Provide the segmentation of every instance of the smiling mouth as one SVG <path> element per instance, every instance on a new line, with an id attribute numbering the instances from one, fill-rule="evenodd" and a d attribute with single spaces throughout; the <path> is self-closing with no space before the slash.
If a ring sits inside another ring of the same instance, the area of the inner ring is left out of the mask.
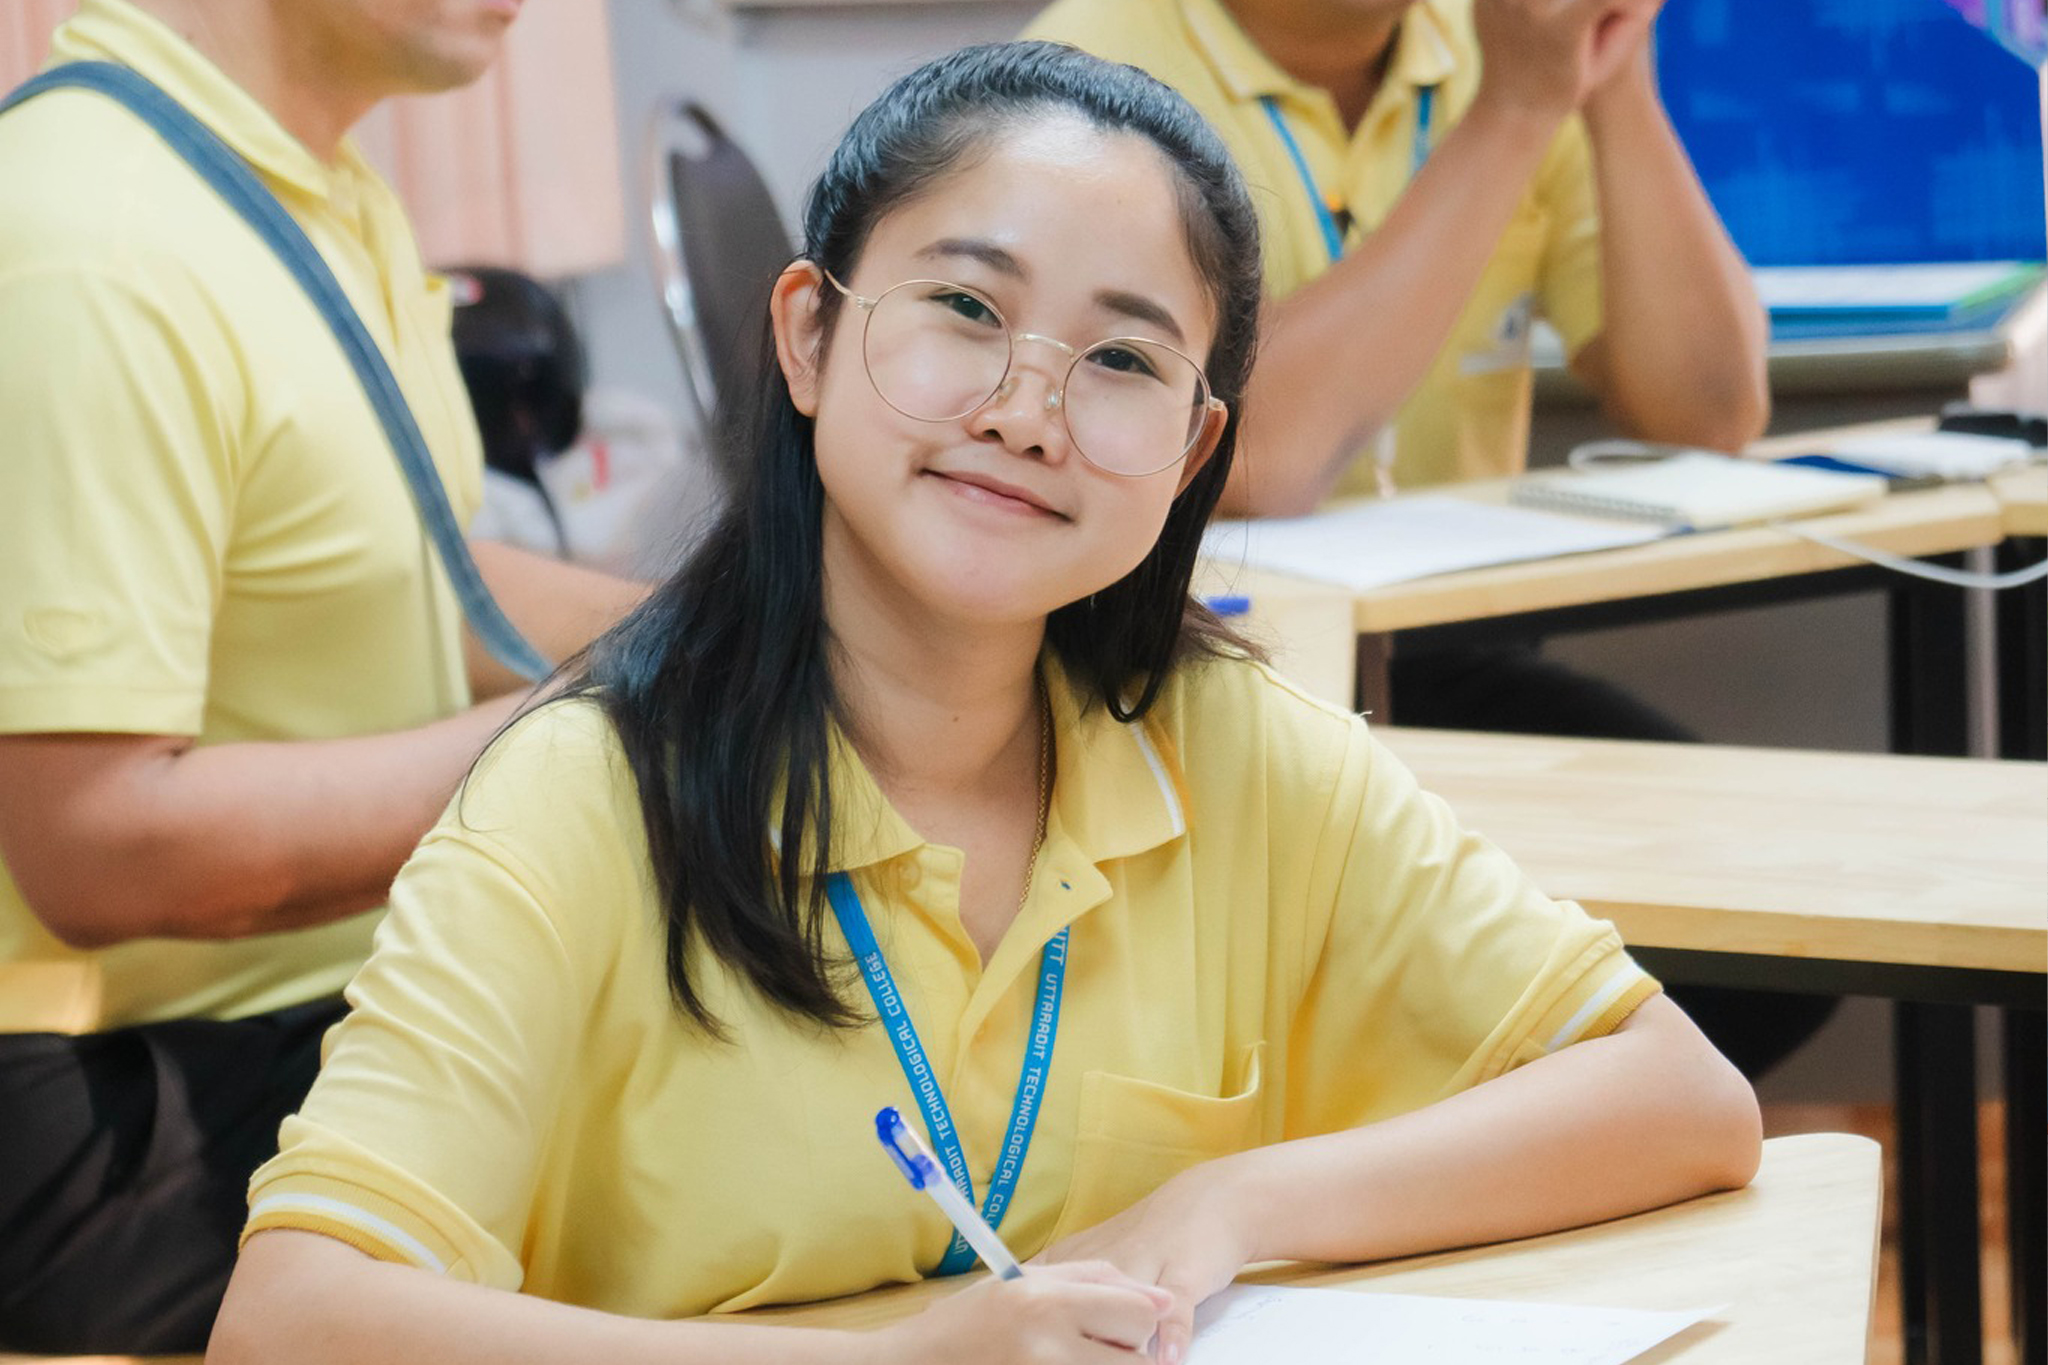
<path id="1" fill-rule="evenodd" d="M 1072 519 L 1042 502 L 1026 490 L 981 476 L 926 470 L 927 474 L 947 484 L 950 490 L 972 502 L 1015 514 L 1068 521 Z"/>

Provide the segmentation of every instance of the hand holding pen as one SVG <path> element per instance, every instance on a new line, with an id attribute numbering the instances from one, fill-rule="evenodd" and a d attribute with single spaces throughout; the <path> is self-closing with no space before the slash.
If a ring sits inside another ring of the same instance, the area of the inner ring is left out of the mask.
<path id="1" fill-rule="evenodd" d="M 946 1298 L 922 1314 L 890 1329 L 892 1362 L 975 1360 L 976 1365 L 1009 1365 L 1013 1362 L 1112 1362 L 1141 1356 L 1173 1299 L 1168 1292 L 1132 1279 L 1106 1262 L 1077 1262 L 1035 1267 L 1026 1275 L 1016 1258 L 946 1176 L 919 1137 L 891 1107 L 877 1116 L 877 1134 L 905 1179 L 932 1198 L 992 1271 L 992 1278 Z"/>

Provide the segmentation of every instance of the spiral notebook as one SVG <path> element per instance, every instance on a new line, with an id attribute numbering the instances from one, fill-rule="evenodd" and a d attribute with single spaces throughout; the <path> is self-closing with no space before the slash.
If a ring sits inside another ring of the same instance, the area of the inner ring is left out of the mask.
<path id="1" fill-rule="evenodd" d="M 1524 507 L 1657 523 L 1678 532 L 1717 529 L 1846 509 L 1883 497 L 1888 485 L 1884 476 L 1789 466 L 1699 452 L 1685 452 L 1652 462 L 1605 469 L 1534 474 L 1519 480 L 1509 492 L 1509 501 Z"/>

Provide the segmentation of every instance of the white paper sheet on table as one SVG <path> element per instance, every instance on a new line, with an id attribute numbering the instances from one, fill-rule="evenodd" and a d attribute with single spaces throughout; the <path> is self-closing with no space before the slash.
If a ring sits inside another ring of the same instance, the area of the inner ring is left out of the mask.
<path id="1" fill-rule="evenodd" d="M 1713 1308 L 1662 1312 L 1279 1287 L 1236 1286 L 1210 1299 L 1199 1311 L 1189 1365 L 1422 1365 L 1620 1365 L 1717 1311 Z"/>
<path id="2" fill-rule="evenodd" d="M 1662 526 L 1559 514 L 1428 494 L 1361 503 L 1300 518 L 1214 522 L 1204 539 L 1204 555 L 1225 567 L 1242 564 L 1361 590 L 1458 570 L 1645 543 L 1668 534 Z"/>

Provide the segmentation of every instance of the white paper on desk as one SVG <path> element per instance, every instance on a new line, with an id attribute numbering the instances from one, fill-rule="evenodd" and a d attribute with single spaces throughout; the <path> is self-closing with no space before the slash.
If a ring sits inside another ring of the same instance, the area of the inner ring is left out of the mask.
<path id="1" fill-rule="evenodd" d="M 1236 1286 L 1216 1295 L 1198 1310 L 1190 1365 L 1423 1365 L 1621 1365 L 1717 1310 L 1650 1311 L 1279 1287 Z"/>
<path id="2" fill-rule="evenodd" d="M 1669 534 L 1663 526 L 1561 514 L 1427 494 L 1354 504 L 1300 518 L 1215 522 L 1204 538 L 1204 555 L 1224 566 L 1241 564 L 1361 590 L 1453 571 L 1646 543 Z"/>
<path id="3" fill-rule="evenodd" d="M 1854 266 L 1758 267 L 1751 272 L 1760 301 L 1773 313 L 1827 312 L 1937 312 L 2018 291 L 2039 275 L 2039 266 L 2017 261 L 1924 263 Z"/>

